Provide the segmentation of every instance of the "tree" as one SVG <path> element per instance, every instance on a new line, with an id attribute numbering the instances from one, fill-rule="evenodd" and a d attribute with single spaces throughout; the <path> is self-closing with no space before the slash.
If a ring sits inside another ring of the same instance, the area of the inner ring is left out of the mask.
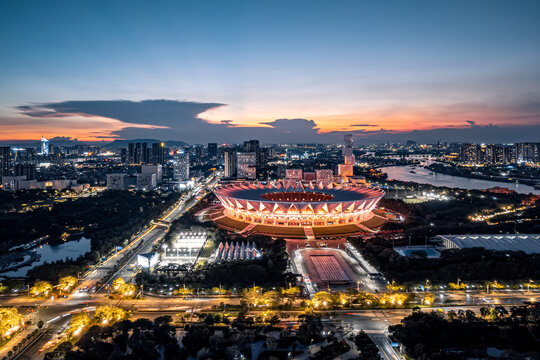
<path id="1" fill-rule="evenodd" d="M 262 289 L 259 287 L 251 287 L 253 288 L 249 288 L 244 291 L 243 300 L 251 307 L 259 305 L 263 303 L 264 297 L 263 299 Z"/>
<path id="2" fill-rule="evenodd" d="M 69 330 L 71 331 L 74 336 L 75 336 L 79 335 L 82 330 L 83 329 L 90 324 L 91 319 L 90 318 L 87 313 L 83 312 L 80 313 L 74 314 L 73 313 L 72 317 Z"/>
<path id="3" fill-rule="evenodd" d="M 69 291 L 76 285 L 78 281 L 76 277 L 72 276 L 66 276 L 59 279 L 59 281 L 58 286 L 60 290 L 65 291 Z"/>
<path id="4" fill-rule="evenodd" d="M 52 286 L 49 282 L 43 281 L 37 281 L 31 288 L 29 292 L 35 296 L 43 295 L 47 296 L 50 292 L 52 292 L 53 287 Z"/>
<path id="5" fill-rule="evenodd" d="M 103 306 L 100 306 L 96 309 L 94 317 L 97 321 L 104 325 L 107 324 L 111 324 L 117 321 L 126 320 L 131 316 L 131 312 L 118 307 L 106 305 Z"/>
<path id="6" fill-rule="evenodd" d="M 119 292 L 123 285 L 124 286 L 126 284 L 125 280 L 122 278 L 115 278 L 112 283 L 112 287 L 115 292 Z"/>
<path id="7" fill-rule="evenodd" d="M 0 336 L 4 336 L 8 335 L 17 328 L 21 325 L 23 319 L 22 315 L 19 314 L 17 309 L 13 307 L 14 308 L 0 308 Z"/>

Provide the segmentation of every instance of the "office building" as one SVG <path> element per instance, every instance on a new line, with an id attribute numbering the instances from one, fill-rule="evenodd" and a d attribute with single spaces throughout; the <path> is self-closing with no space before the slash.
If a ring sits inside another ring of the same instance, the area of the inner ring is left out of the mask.
<path id="1" fill-rule="evenodd" d="M 304 173 L 303 177 L 304 181 L 314 181 L 316 180 L 316 176 L 315 172 L 304 172 Z"/>
<path id="2" fill-rule="evenodd" d="M 529 142 L 527 143 L 518 143 L 515 145 L 516 149 L 516 163 L 526 163 L 533 164 L 540 163 L 540 143 L 533 143 Z"/>
<path id="3" fill-rule="evenodd" d="M 217 162 L 217 154 L 218 156 L 217 147 L 217 143 L 208 143 L 208 157 L 210 162 L 215 163 Z"/>
<path id="4" fill-rule="evenodd" d="M 122 147 L 120 154 L 121 159 L 121 163 L 125 164 L 128 163 L 128 156 L 127 149 L 123 148 Z"/>
<path id="5" fill-rule="evenodd" d="M 190 162 L 190 155 L 188 151 L 180 151 L 174 155 L 175 161 L 173 165 L 173 179 L 182 181 L 189 180 L 190 176 L 190 170 L 189 172 Z"/>
<path id="6" fill-rule="evenodd" d="M 256 167 L 259 172 L 265 167 L 264 153 L 260 147 L 260 145 L 259 140 L 250 140 L 244 142 L 244 152 L 249 153 L 255 153 L 256 157 Z"/>
<path id="7" fill-rule="evenodd" d="M 142 174 L 137 174 L 137 189 L 139 190 L 146 191 L 153 190 L 156 188 L 157 184 L 157 177 L 155 173 L 140 173 Z"/>
<path id="8" fill-rule="evenodd" d="M 147 143 L 128 143 L 128 156 L 129 164 L 133 165 L 144 164 L 150 164 L 151 149 L 149 148 Z"/>
<path id="9" fill-rule="evenodd" d="M 49 155 L 49 140 L 43 137 L 41 139 L 41 155 L 45 156 Z"/>
<path id="10" fill-rule="evenodd" d="M 163 143 L 153 143 L 152 146 L 152 154 L 151 159 L 153 164 L 164 164 L 165 154 L 165 144 Z"/>
<path id="11" fill-rule="evenodd" d="M 111 174 L 107 174 L 107 189 L 110 190 L 116 190 L 121 191 L 128 190 L 127 177 L 127 175 L 123 173 L 115 173 Z"/>
<path id="12" fill-rule="evenodd" d="M 460 158 L 461 162 L 468 164 L 476 164 L 478 161 L 478 148 L 476 144 L 468 143 L 467 144 L 463 144 L 460 149 Z"/>
<path id="13" fill-rule="evenodd" d="M 285 178 L 289 180 L 302 180 L 303 178 L 303 170 L 301 169 L 286 169 L 285 174 L 286 174 Z"/>
<path id="14" fill-rule="evenodd" d="M 236 177 L 237 175 L 237 153 L 235 149 L 227 149 L 224 154 L 224 162 L 225 160 L 224 168 L 224 176 L 227 177 Z"/>
<path id="15" fill-rule="evenodd" d="M 161 184 L 162 182 L 163 176 L 162 165 L 158 164 L 156 165 L 142 165 L 141 168 L 141 173 L 144 174 L 155 174 L 156 178 L 157 184 Z"/>
<path id="16" fill-rule="evenodd" d="M 241 178 L 252 179 L 256 179 L 256 153 L 252 152 L 245 152 L 241 153 L 237 153 L 237 177 Z"/>
<path id="17" fill-rule="evenodd" d="M 345 134 L 344 139 L 345 145 L 342 151 L 344 158 L 344 164 L 339 164 L 338 169 L 338 175 L 345 180 L 348 178 L 353 176 L 353 170 L 355 162 L 355 157 L 353 154 L 353 149 L 352 147 L 353 143 L 353 139 L 351 134 Z"/>
<path id="18" fill-rule="evenodd" d="M 27 180 L 31 180 L 36 179 L 36 168 L 35 164 L 25 164 L 19 163 L 14 166 L 14 176 L 18 177 L 21 176 L 25 176 Z"/>
<path id="19" fill-rule="evenodd" d="M 9 176 L 11 172 L 11 148 L 9 147 L 0 147 L 0 177 L 7 176 Z"/>
<path id="20" fill-rule="evenodd" d="M 333 181 L 333 170 L 327 169 L 320 169 L 315 171 L 316 180 L 319 181 Z"/>

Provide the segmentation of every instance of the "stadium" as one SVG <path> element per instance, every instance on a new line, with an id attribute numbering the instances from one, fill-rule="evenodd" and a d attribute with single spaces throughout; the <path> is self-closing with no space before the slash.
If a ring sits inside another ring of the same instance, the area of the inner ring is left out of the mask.
<path id="1" fill-rule="evenodd" d="M 251 228 L 258 227 L 259 233 L 281 233 L 285 235 L 310 235 L 304 232 L 305 228 L 313 229 L 324 228 L 327 235 L 355 232 L 366 229 L 363 225 L 355 226 L 366 222 L 375 216 L 373 211 L 379 201 L 385 195 L 382 190 L 351 184 L 337 184 L 321 182 L 317 184 L 286 180 L 265 184 L 250 182 L 226 184 L 217 187 L 214 192 L 223 207 L 223 212 L 221 218 L 226 217 L 229 221 L 216 221 L 226 227 L 233 228 L 245 227 L 249 224 Z M 284 232 L 283 227 L 291 230 Z"/>

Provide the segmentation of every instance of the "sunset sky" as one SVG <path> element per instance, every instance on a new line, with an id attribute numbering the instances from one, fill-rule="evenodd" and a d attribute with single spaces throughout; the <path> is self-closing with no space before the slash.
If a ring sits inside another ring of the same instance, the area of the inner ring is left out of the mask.
<path id="1" fill-rule="evenodd" d="M 337 142 L 346 131 L 354 133 L 358 142 L 459 140 L 505 142 L 540 140 L 540 1 L 132 1 L 32 1 L 8 0 L 0 2 L 0 140 L 21 140 L 63 136 L 87 140 L 111 140 L 115 138 L 151 138 L 197 142 L 237 142 L 257 137 L 264 142 Z"/>

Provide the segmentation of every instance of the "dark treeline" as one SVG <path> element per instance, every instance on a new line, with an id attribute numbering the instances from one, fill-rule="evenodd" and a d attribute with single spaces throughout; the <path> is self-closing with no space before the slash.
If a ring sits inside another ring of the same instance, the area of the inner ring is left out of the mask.
<path id="1" fill-rule="evenodd" d="M 50 240 L 54 242 L 63 232 L 67 232 L 71 228 L 81 228 L 84 236 L 91 239 L 91 252 L 76 259 L 69 259 L 35 267 L 28 272 L 28 277 L 45 280 L 56 281 L 59 275 L 75 275 L 112 251 L 115 246 L 126 246 L 130 239 L 152 219 L 156 218 L 168 207 L 180 198 L 178 193 L 172 193 L 167 196 L 163 197 L 156 193 L 105 191 L 94 197 L 81 198 L 57 204 L 49 211 L 40 209 L 23 214 L 16 214 L 21 218 L 6 226 L 19 234 L 14 238 L 23 243 L 46 234 L 51 235 Z M 12 214 L 3 214 L 0 218 L 3 221 Z M 2 233 L 9 230 L 0 226 Z M 0 246 L 6 246 L 3 242 Z"/>
<path id="2" fill-rule="evenodd" d="M 508 311 L 504 306 L 491 309 L 483 308 L 483 317 L 477 317 L 475 313 L 471 311 L 448 312 L 446 319 L 443 313 L 435 312 L 415 312 L 411 315 L 403 319 L 401 324 L 392 326 L 388 329 L 393 332 L 393 338 L 403 345 L 405 353 L 410 357 L 418 360 L 447 359 L 458 360 L 474 358 L 488 358 L 486 347 L 495 347 L 506 352 L 504 359 L 538 358 L 540 354 L 540 347 L 535 338 L 538 334 L 539 321 L 538 310 L 522 307 L 514 307 Z"/>
<path id="3" fill-rule="evenodd" d="M 400 255 L 393 251 L 387 240 L 378 239 L 374 241 L 364 242 L 358 239 L 352 239 L 353 243 L 373 265 L 380 269 L 386 275 L 389 280 L 394 280 L 401 283 L 410 282 L 425 282 L 427 278 L 434 283 L 441 283 L 456 282 L 459 277 L 463 281 L 515 281 L 533 279 L 540 279 L 540 254 L 526 254 L 522 252 L 498 251 L 486 250 L 482 248 L 455 249 L 442 251 L 440 258 L 428 259 L 422 256 L 406 257 Z"/>
<path id="4" fill-rule="evenodd" d="M 431 201 L 413 204 L 406 203 L 401 200 L 383 198 L 379 204 L 383 207 L 396 211 L 405 216 L 406 221 L 402 223 L 391 223 L 386 226 L 390 229 L 402 229 L 407 239 L 411 237 L 413 244 L 423 244 L 426 238 L 440 234 L 478 234 L 483 233 L 487 234 L 494 233 L 540 233 L 540 217 L 538 208 L 533 208 L 525 211 L 519 218 L 531 218 L 533 221 L 515 222 L 517 214 L 509 215 L 497 220 L 515 220 L 490 226 L 484 222 L 472 222 L 468 217 L 476 213 L 480 213 L 484 210 L 493 210 L 505 205 L 515 205 L 520 204 L 524 197 L 523 195 L 497 195 L 475 192 L 473 196 L 466 196 L 467 192 L 463 191 L 456 199 L 445 201 Z"/>
<path id="5" fill-rule="evenodd" d="M 147 319 L 140 319 L 133 321 L 125 320 L 106 327 L 96 326 L 91 327 L 81 338 L 77 343 L 75 349 L 71 342 L 65 342 L 61 344 L 52 352 L 46 354 L 44 360 L 84 360 L 107 359 L 160 359 L 162 350 L 165 359 L 187 359 L 182 353 L 176 338 L 176 328 L 170 324 L 171 320 L 170 316 L 157 317 L 153 322 Z"/>

